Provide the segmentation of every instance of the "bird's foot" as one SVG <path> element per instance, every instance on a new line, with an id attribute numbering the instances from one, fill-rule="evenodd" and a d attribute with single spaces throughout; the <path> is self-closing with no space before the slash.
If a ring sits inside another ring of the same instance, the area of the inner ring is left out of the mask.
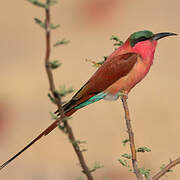
<path id="1" fill-rule="evenodd" d="M 124 90 L 123 92 L 122 90 L 117 93 L 117 94 L 121 99 L 124 98 L 128 99 L 128 95 Z"/>

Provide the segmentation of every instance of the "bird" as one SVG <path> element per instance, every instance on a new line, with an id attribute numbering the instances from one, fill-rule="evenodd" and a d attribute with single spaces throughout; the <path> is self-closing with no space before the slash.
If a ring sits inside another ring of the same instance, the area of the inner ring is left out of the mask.
<path id="1" fill-rule="evenodd" d="M 103 99 L 109 101 L 113 101 L 117 100 L 121 96 L 128 96 L 128 94 L 134 86 L 142 80 L 146 76 L 150 69 L 153 63 L 154 55 L 157 45 L 158 40 L 169 36 L 173 36 L 177 35 L 176 33 L 164 32 L 155 34 L 148 30 L 143 30 L 132 33 L 126 41 L 110 55 L 108 56 L 106 60 L 97 70 L 87 82 L 80 89 L 72 98 L 71 100 L 62 107 L 65 114 L 65 116 L 69 117 L 78 110 L 88 105 Z M 58 125 L 59 120 L 56 120 L 48 127 L 27 145 L 11 158 L 0 166 L 0 170 L 2 169 L 15 159 L 27 149 L 44 136 L 48 135 L 51 131 L 55 129 Z M 56 113 L 60 114 L 57 110 Z"/>

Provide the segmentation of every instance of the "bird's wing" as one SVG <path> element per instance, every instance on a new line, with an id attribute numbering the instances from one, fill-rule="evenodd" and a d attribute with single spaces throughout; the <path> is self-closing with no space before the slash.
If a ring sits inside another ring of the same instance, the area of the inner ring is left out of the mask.
<path id="1" fill-rule="evenodd" d="M 125 53 L 127 54 L 118 55 L 106 60 L 104 64 L 100 67 L 88 81 L 73 97 L 64 107 L 64 110 L 67 111 L 80 104 L 84 102 L 95 95 L 103 91 L 119 79 L 123 77 L 129 73 L 137 61 L 138 54 L 134 53 Z"/>

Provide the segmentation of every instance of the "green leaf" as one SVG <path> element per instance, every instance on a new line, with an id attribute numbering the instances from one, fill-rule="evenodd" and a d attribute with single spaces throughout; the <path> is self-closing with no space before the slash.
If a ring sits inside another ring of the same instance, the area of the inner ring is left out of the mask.
<path id="1" fill-rule="evenodd" d="M 50 6 L 54 5 L 58 3 L 58 0 L 48 0 L 50 1 L 46 4 L 49 6 Z"/>
<path id="2" fill-rule="evenodd" d="M 46 25 L 45 22 L 44 22 L 37 18 L 34 18 L 36 24 L 37 22 L 38 26 L 39 24 L 41 28 L 42 27 L 44 29 L 46 29 Z M 49 28 L 52 30 L 56 29 L 60 27 L 60 25 L 58 24 L 54 25 L 56 24 L 49 24 Z"/>
<path id="3" fill-rule="evenodd" d="M 128 144 L 129 140 L 130 139 L 126 139 L 122 141 L 124 147 L 126 144 L 127 142 Z"/>
<path id="4" fill-rule="evenodd" d="M 79 144 L 84 144 L 88 142 L 85 141 L 79 141 Z"/>
<path id="5" fill-rule="evenodd" d="M 65 116 L 62 121 L 64 122 L 70 120 L 68 119 L 72 119 L 72 117 L 69 117 Z"/>
<path id="6" fill-rule="evenodd" d="M 85 180 L 81 177 L 77 177 L 79 178 L 76 178 L 76 180 Z"/>
<path id="7" fill-rule="evenodd" d="M 56 101 L 55 100 L 49 92 L 48 95 L 48 96 L 52 103 L 55 104 L 56 104 Z"/>
<path id="8" fill-rule="evenodd" d="M 45 3 L 43 3 L 38 0 L 26 0 L 36 6 L 44 8 L 47 8 L 47 4 Z"/>
<path id="9" fill-rule="evenodd" d="M 72 117 L 65 116 L 62 120 L 64 122 L 70 120 L 68 119 L 72 119 Z"/>
<path id="10" fill-rule="evenodd" d="M 36 23 L 41 27 L 44 29 L 46 28 L 44 27 L 46 27 L 44 22 L 43 22 L 39 19 L 38 18 L 34 18 L 35 22 Z"/>
<path id="11" fill-rule="evenodd" d="M 51 116 L 51 117 L 53 120 L 57 120 L 58 118 L 58 116 L 52 112 L 49 112 Z"/>
<path id="12" fill-rule="evenodd" d="M 117 160 L 122 164 L 120 165 L 126 166 L 126 162 L 125 164 L 124 160 L 120 159 Z"/>
<path id="13" fill-rule="evenodd" d="M 64 121 L 59 123 L 58 122 L 58 127 L 63 133 L 67 133 L 67 130 L 63 122 L 64 122 L 66 117 L 65 118 L 64 117 L 62 121 Z"/>
<path id="14" fill-rule="evenodd" d="M 58 122 L 58 127 L 62 132 L 66 133 L 66 129 L 64 125 L 60 125 Z"/>
<path id="15" fill-rule="evenodd" d="M 93 65 L 93 67 L 99 67 L 103 64 L 104 64 L 105 61 L 103 60 L 104 61 L 100 61 Z"/>
<path id="16" fill-rule="evenodd" d="M 115 46 L 119 46 L 119 47 L 123 45 L 123 42 L 121 41 L 117 43 L 112 44 Z"/>
<path id="17" fill-rule="evenodd" d="M 167 166 L 164 164 L 162 164 L 160 168 L 161 170 L 165 168 Z M 170 169 L 166 172 L 172 172 L 174 171 Z"/>
<path id="18" fill-rule="evenodd" d="M 130 167 L 128 161 L 127 160 L 119 159 L 118 160 L 121 164 L 122 165 L 129 168 Z"/>
<path id="19" fill-rule="evenodd" d="M 108 56 L 103 56 L 105 62 L 107 60 Z"/>
<path id="20" fill-rule="evenodd" d="M 132 158 L 132 155 L 126 153 L 122 155 L 121 156 L 125 158 L 130 159 Z"/>
<path id="21" fill-rule="evenodd" d="M 60 64 L 59 60 L 56 60 L 49 62 L 51 69 L 55 69 L 61 66 L 61 62 Z"/>
<path id="22" fill-rule="evenodd" d="M 64 122 L 72 118 L 73 117 L 67 117 L 65 116 L 62 120 L 62 122 L 58 123 L 58 127 L 62 132 L 67 133 L 67 130 L 63 122 Z"/>
<path id="23" fill-rule="evenodd" d="M 109 56 L 104 56 L 103 58 L 105 59 L 102 61 L 96 62 L 90 59 L 86 59 L 86 61 L 88 61 L 92 63 L 93 65 L 91 66 L 98 68 L 105 62 L 108 57 Z"/>
<path id="24" fill-rule="evenodd" d="M 70 141 L 71 143 L 75 145 L 82 144 L 86 143 L 86 141 L 83 141 L 78 140 L 74 141 Z"/>
<path id="25" fill-rule="evenodd" d="M 55 47 L 61 45 L 66 45 L 71 41 L 64 39 L 61 40 L 56 42 L 53 46 Z"/>
<path id="26" fill-rule="evenodd" d="M 60 24 L 49 24 L 49 28 L 53 30 L 56 29 L 60 27 Z"/>
<path id="27" fill-rule="evenodd" d="M 67 89 L 66 88 L 64 84 L 63 86 L 61 86 L 59 87 L 59 91 L 58 92 L 61 97 L 67 96 L 66 95 L 71 93 L 75 91 L 72 87 L 71 87 Z"/>
<path id="28" fill-rule="evenodd" d="M 143 175 L 144 175 L 145 179 L 148 180 L 149 180 L 150 170 L 151 169 L 146 169 L 143 167 L 141 168 L 139 168 L 139 172 Z"/>
<path id="29" fill-rule="evenodd" d="M 83 152 L 87 151 L 87 149 L 82 149 L 81 152 Z"/>
<path id="30" fill-rule="evenodd" d="M 114 35 L 113 34 L 110 38 L 110 40 L 120 41 L 119 37 Z"/>
<path id="31" fill-rule="evenodd" d="M 121 46 L 124 42 L 120 40 L 118 36 L 112 35 L 110 39 L 111 40 L 113 40 L 117 42 L 112 45 L 116 46 Z"/>
<path id="32" fill-rule="evenodd" d="M 55 89 L 53 92 L 54 97 L 56 98 L 60 98 L 60 96 L 59 92 Z"/>
<path id="33" fill-rule="evenodd" d="M 139 147 L 137 150 L 137 152 L 144 152 L 142 153 L 147 152 L 151 152 L 151 149 L 148 148 L 144 146 L 145 147 Z"/>
<path id="34" fill-rule="evenodd" d="M 108 56 L 103 56 L 104 60 L 102 61 L 100 61 L 96 63 L 98 66 L 99 68 L 100 65 L 105 64 L 103 63 L 107 60 Z M 93 66 L 97 67 L 96 65 Z"/>
<path id="35" fill-rule="evenodd" d="M 92 169 L 89 171 L 93 172 L 100 168 L 103 168 L 104 166 L 105 165 L 101 165 L 100 162 L 95 162 Z"/>

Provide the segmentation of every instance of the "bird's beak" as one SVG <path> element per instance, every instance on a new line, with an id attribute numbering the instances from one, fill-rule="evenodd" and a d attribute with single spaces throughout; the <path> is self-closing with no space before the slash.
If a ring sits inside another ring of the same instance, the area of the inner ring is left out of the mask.
<path id="1" fill-rule="evenodd" d="M 153 35 L 152 40 L 158 40 L 165 37 L 170 36 L 174 36 L 178 34 L 166 32 L 162 32 L 164 33 L 160 33 L 154 34 L 154 37 Z"/>

